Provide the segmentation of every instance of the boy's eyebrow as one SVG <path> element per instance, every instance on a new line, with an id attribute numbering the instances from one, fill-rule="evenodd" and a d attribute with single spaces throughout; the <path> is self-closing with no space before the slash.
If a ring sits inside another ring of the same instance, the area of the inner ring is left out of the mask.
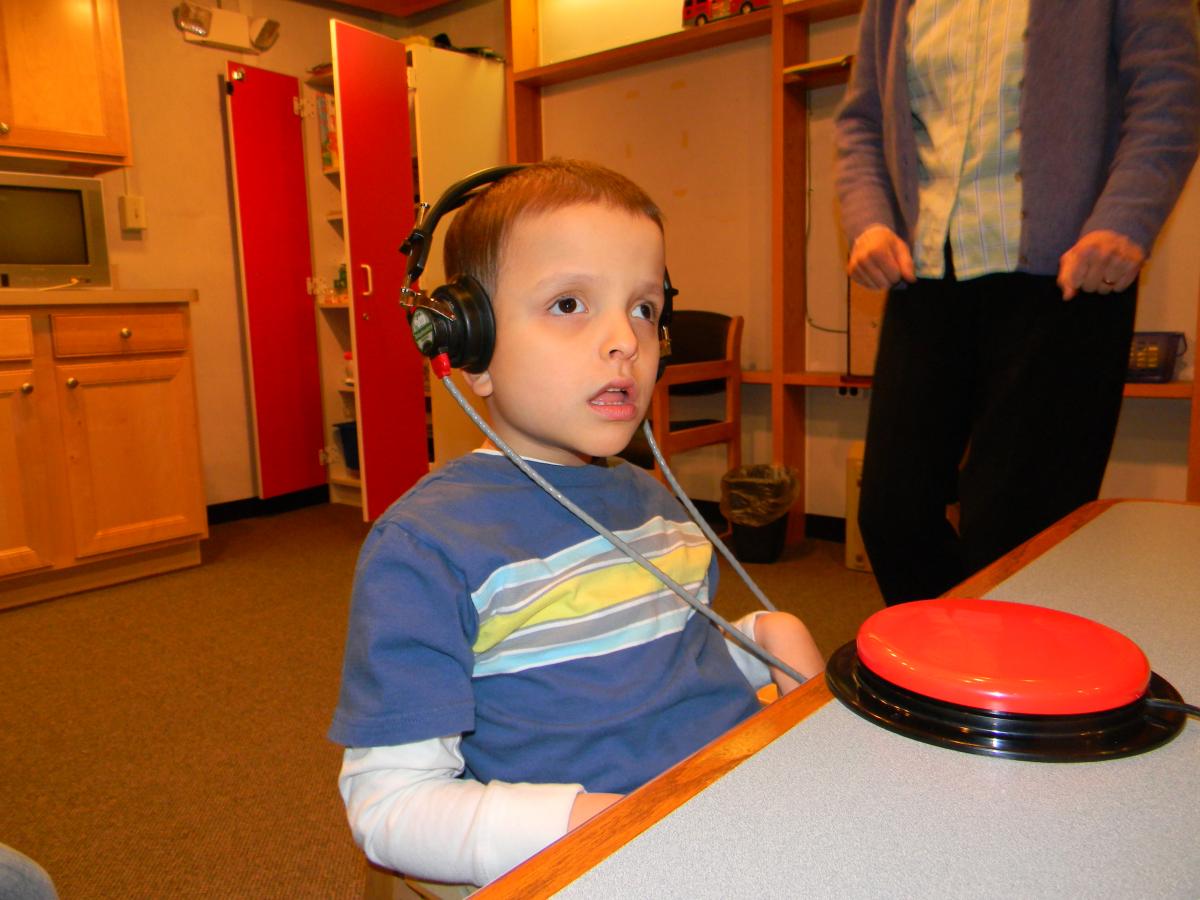
<path id="1" fill-rule="evenodd" d="M 537 280 L 532 286 L 534 290 L 560 285 L 569 286 L 575 284 L 583 284 L 596 280 L 593 274 L 585 272 L 559 272 L 551 273 Z M 660 292 L 664 282 L 659 279 L 647 279 L 635 285 L 637 292 Z"/>

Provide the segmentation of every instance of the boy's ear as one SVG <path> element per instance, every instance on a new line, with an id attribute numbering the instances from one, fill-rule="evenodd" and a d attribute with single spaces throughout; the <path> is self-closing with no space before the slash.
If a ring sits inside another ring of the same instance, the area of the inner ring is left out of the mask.
<path id="1" fill-rule="evenodd" d="M 488 398 L 493 392 L 494 388 L 488 370 L 481 373 L 471 373 L 464 370 L 462 373 L 463 378 L 474 393 L 481 398 Z"/>

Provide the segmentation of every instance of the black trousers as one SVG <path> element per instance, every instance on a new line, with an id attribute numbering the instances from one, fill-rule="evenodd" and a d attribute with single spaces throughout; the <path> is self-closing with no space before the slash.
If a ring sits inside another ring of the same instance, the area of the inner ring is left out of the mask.
<path id="1" fill-rule="evenodd" d="M 952 273 L 942 280 L 923 280 L 890 293 L 885 311 L 871 399 L 858 519 L 867 553 L 886 604 L 937 596 L 1099 494 L 1119 414 L 1136 307 L 1136 285 L 1117 295 L 1080 294 L 1065 303 L 1053 277 L 1011 273 L 956 281 Z M 946 519 L 946 504 L 960 501 L 959 530 Z"/>

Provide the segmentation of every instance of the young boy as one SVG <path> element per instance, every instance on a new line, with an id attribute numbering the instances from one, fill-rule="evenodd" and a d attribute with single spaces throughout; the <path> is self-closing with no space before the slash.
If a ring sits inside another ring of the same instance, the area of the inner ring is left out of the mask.
<path id="1" fill-rule="evenodd" d="M 424 478 L 377 521 L 363 547 L 356 573 L 341 696 L 329 736 L 347 747 L 339 783 L 355 838 L 372 861 L 419 878 L 479 885 L 493 879 L 756 711 L 756 688 L 769 682 L 769 671 L 668 589 L 576 518 L 485 442 L 484 447 Z M 446 275 L 469 274 L 484 287 L 494 307 L 496 343 L 486 371 L 465 376 L 473 392 L 484 398 L 495 431 L 559 490 L 707 603 L 715 592 L 717 569 L 713 548 L 674 497 L 636 466 L 595 464 L 623 450 L 647 410 L 657 372 L 665 264 L 661 212 L 640 189 L 621 175 L 590 163 L 556 160 L 525 167 L 497 182 L 461 210 L 446 236 Z M 737 626 L 807 678 L 823 669 L 823 660 L 805 626 L 788 613 L 759 613 Z M 797 686 L 786 674 L 774 673 L 781 691 Z"/>

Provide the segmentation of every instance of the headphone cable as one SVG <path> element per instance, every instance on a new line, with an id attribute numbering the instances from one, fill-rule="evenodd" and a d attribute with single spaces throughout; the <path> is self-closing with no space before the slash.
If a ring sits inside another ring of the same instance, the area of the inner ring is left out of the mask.
<path id="1" fill-rule="evenodd" d="M 720 628 L 747 651 L 768 665 L 785 673 L 799 683 L 804 683 L 807 678 L 748 637 L 714 610 L 694 596 L 657 566 L 579 507 L 539 474 L 504 441 L 496 433 L 463 396 L 449 375 L 449 362 L 442 353 L 434 362 L 433 371 L 461 408 L 493 444 L 530 479 L 564 507 L 685 601 L 698 612 Z M 731 559 L 731 555 L 695 510 L 689 500 L 685 506 L 707 537 Z M 743 568 L 735 563 L 735 569 L 747 582 L 753 592 L 770 609 L 775 609 L 750 579 Z M 648 434 L 652 450 L 665 474 L 668 470 L 646 423 L 643 430 Z M 683 497 L 672 474 L 669 479 L 678 496 Z"/>
<path id="2" fill-rule="evenodd" d="M 725 544 L 715 533 L 680 486 L 662 454 L 653 436 L 652 429 L 648 420 L 644 420 L 642 426 L 643 434 L 654 457 L 675 495 L 684 506 L 693 520 L 701 529 L 705 535 L 724 557 L 754 595 L 767 610 L 776 611 L 777 607 L 769 600 Z"/>

